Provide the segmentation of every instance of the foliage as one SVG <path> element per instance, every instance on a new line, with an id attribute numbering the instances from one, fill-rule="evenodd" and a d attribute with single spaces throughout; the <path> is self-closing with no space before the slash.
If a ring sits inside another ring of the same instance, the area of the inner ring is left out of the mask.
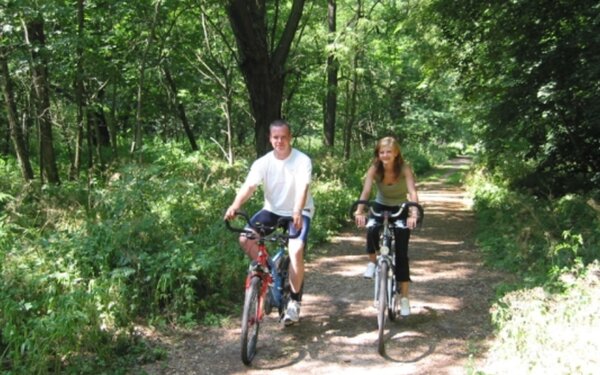
<path id="1" fill-rule="evenodd" d="M 221 220 L 224 201 L 231 201 L 243 164 L 230 167 L 198 153 L 187 157 L 181 148 L 168 144 L 147 149 L 149 165 L 125 164 L 106 181 L 100 176 L 86 194 L 86 183 L 51 189 L 14 192 L 15 196 L 7 205 L 7 214 L 0 222 L 0 250 L 2 268 L 0 328 L 2 336 L 3 363 L 10 363 L 11 368 L 43 372 L 50 368 L 55 371 L 84 363 L 77 358 L 89 356 L 98 368 L 111 368 L 111 356 L 128 354 L 120 349 L 125 339 L 134 349 L 133 322 L 141 318 L 159 322 L 177 322 L 183 319 L 196 319 L 208 312 L 216 314 L 230 311 L 239 301 L 239 286 L 247 263 L 238 248 L 236 237 L 225 233 Z"/>
<path id="2" fill-rule="evenodd" d="M 600 72 L 598 64 L 600 58 L 598 4 L 595 0 L 573 2 L 565 1 L 464 1 L 432 0 L 430 9 L 432 17 L 446 46 L 444 56 L 458 68 L 460 86 L 464 94 L 465 113 L 472 113 L 475 134 L 480 138 L 487 167 L 502 174 L 516 187 L 525 187 L 538 196 L 560 196 L 570 193 L 586 193 L 598 186 L 600 179 L 600 136 L 598 124 L 599 104 L 598 100 Z"/>
<path id="3" fill-rule="evenodd" d="M 572 194 L 556 200 L 545 200 L 515 191 L 510 190 L 506 183 L 486 175 L 481 171 L 471 177 L 472 192 L 475 197 L 475 207 L 479 223 L 479 242 L 490 263 L 524 275 L 526 279 L 537 282 L 544 282 L 563 269 L 572 267 L 579 262 L 587 264 L 600 257 L 600 218 L 593 193 L 588 196 Z"/>
<path id="4" fill-rule="evenodd" d="M 559 281 L 564 287 L 564 292 L 551 294 L 540 287 L 512 292 L 504 296 L 492 309 L 493 320 L 499 329 L 486 362 L 482 369 L 487 374 L 504 374 L 520 369 L 530 373 L 590 374 L 596 373 L 597 354 L 600 349 L 600 342 L 597 336 L 597 328 L 600 324 L 600 317 L 597 312 L 600 308 L 600 267 L 597 261 L 585 267 L 576 266 L 572 272 L 566 272 L 560 276 Z"/>
<path id="5" fill-rule="evenodd" d="M 586 195 L 569 194 L 559 199 L 545 200 L 519 191 L 511 190 L 505 181 L 480 170 L 470 176 L 469 181 L 474 197 L 478 226 L 477 237 L 488 264 L 519 276 L 511 285 L 505 285 L 498 289 L 500 297 L 492 309 L 492 318 L 497 327 L 497 334 L 483 371 L 490 374 L 501 374 L 518 368 L 533 373 L 549 372 L 591 374 L 596 370 L 589 366 L 595 361 L 594 354 L 600 346 L 595 330 L 599 323 L 597 315 L 600 287 L 600 270 L 598 262 L 600 255 L 600 208 L 597 203 L 597 191 Z"/>

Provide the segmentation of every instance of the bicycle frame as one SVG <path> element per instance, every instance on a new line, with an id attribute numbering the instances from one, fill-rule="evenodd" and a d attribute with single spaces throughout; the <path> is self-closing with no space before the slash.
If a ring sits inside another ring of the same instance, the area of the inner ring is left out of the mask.
<path id="1" fill-rule="evenodd" d="M 388 281 L 387 286 L 387 305 L 390 306 L 394 303 L 396 287 L 395 272 L 395 253 L 392 249 L 394 242 L 393 234 L 389 222 L 390 212 L 387 211 L 382 213 L 383 219 L 382 228 L 383 226 L 383 232 L 381 236 L 381 245 L 379 254 L 377 258 L 377 269 L 375 273 L 374 294 L 374 304 L 376 307 L 379 302 L 379 292 L 380 284 L 379 280 L 380 276 L 380 271 L 383 263 L 387 263 L 387 277 Z M 396 317 L 390 314 L 391 321 Z"/>

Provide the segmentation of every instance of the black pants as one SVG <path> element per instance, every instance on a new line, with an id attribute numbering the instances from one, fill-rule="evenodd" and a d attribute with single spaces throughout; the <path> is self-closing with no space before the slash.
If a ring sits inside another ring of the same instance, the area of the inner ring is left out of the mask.
<path id="1" fill-rule="evenodd" d="M 395 248 L 395 258 L 396 266 L 395 273 L 396 281 L 401 282 L 411 281 L 410 276 L 408 252 L 408 245 L 410 237 L 410 231 L 406 226 L 406 220 L 409 212 L 405 211 L 399 218 L 395 218 L 393 222 L 400 222 L 402 227 L 398 227 L 394 228 Z M 379 239 L 382 227 L 381 225 L 374 224 L 374 222 L 381 224 L 384 219 L 371 216 L 369 218 L 367 234 L 367 245 L 366 249 L 368 254 L 376 253 L 380 247 Z M 374 208 L 378 213 L 385 210 L 395 212 L 399 207 L 388 206 L 376 204 Z"/>

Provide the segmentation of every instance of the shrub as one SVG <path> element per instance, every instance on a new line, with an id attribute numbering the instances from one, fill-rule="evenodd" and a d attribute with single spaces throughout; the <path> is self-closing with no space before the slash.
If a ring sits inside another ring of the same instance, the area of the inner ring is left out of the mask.
<path id="1" fill-rule="evenodd" d="M 574 272 L 567 272 L 560 275 L 560 282 L 564 285 L 565 291 L 559 294 L 552 294 L 540 287 L 512 292 L 503 297 L 492 309 L 493 319 L 498 328 L 497 334 L 486 364 L 482 367 L 486 374 L 504 374 L 520 369 L 528 373 L 587 374 L 592 374 L 596 372 L 597 353 L 600 352 L 600 341 L 597 336 L 597 328 L 600 324 L 600 317 L 597 313 L 600 309 L 600 268 L 597 261 L 588 266 L 576 268 Z"/>

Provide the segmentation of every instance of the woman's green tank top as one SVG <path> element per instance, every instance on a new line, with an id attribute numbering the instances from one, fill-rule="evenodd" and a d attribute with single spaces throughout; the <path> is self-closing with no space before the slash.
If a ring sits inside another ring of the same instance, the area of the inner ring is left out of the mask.
<path id="1" fill-rule="evenodd" d="M 389 206 L 394 206 L 399 205 L 407 200 L 408 191 L 405 177 L 402 173 L 398 179 L 395 183 L 391 184 L 385 184 L 381 181 L 376 181 L 377 190 L 376 199 L 375 199 L 378 203 Z"/>

